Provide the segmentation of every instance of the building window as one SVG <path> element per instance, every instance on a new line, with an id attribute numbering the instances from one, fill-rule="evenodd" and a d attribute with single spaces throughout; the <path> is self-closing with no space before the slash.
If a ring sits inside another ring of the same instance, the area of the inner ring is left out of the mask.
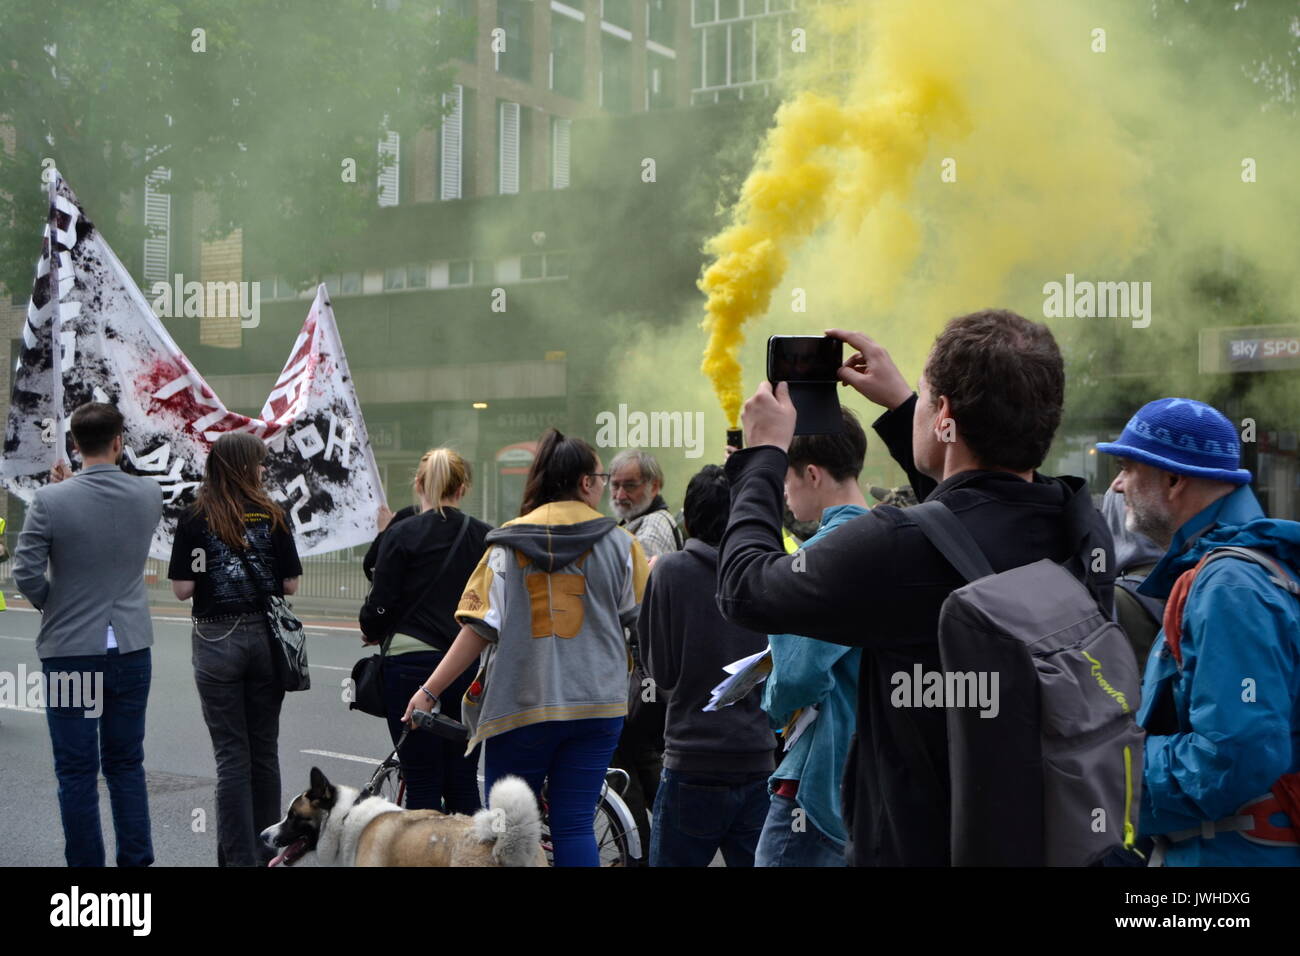
<path id="1" fill-rule="evenodd" d="M 624 40 L 602 33 L 601 38 L 602 59 L 601 72 L 601 94 L 600 105 L 608 111 L 617 113 L 631 111 L 631 102 L 630 45 Z"/>
<path id="2" fill-rule="evenodd" d="M 604 21 L 616 26 L 631 30 L 632 13 L 630 0 L 601 0 L 601 16 Z"/>
<path id="3" fill-rule="evenodd" d="M 498 139 L 499 161 L 499 194 L 515 194 L 519 192 L 520 125 L 520 111 L 518 103 L 503 101 L 499 103 L 499 135 Z"/>
<path id="4" fill-rule="evenodd" d="M 725 26 L 717 26 L 704 29 L 704 80 L 703 87 L 719 87 L 727 85 L 727 41 L 729 28 Z"/>
<path id="5" fill-rule="evenodd" d="M 478 259 L 473 261 L 473 283 L 477 285 L 485 285 L 494 282 L 495 271 L 493 261 L 489 259 Z"/>
<path id="6" fill-rule="evenodd" d="M 171 173 L 168 167 L 158 167 L 146 177 L 144 191 L 144 224 L 151 234 L 144 240 L 143 253 L 143 277 L 146 282 L 161 281 L 171 281 L 170 266 L 171 195 L 159 189 L 161 184 L 170 181 Z"/>
<path id="7" fill-rule="evenodd" d="M 675 83 L 676 61 L 647 49 L 646 60 L 646 109 L 670 108 L 675 105 Z"/>
<path id="8" fill-rule="evenodd" d="M 384 137 L 379 141 L 378 150 L 380 170 L 378 177 L 378 204 L 382 207 L 399 205 L 400 164 L 400 135 L 393 131 L 387 131 Z"/>
<path id="9" fill-rule="evenodd" d="M 384 291 L 390 291 L 400 290 L 405 288 L 406 271 L 404 267 L 386 268 L 384 276 Z"/>
<path id="10" fill-rule="evenodd" d="M 547 278 L 566 277 L 568 274 L 568 253 L 548 253 L 545 257 L 545 274 Z"/>
<path id="11" fill-rule="evenodd" d="M 327 293 L 331 299 L 340 294 L 340 288 L 339 275 L 335 274 L 323 276 L 320 281 L 326 285 Z"/>
<path id="12" fill-rule="evenodd" d="M 647 0 L 646 6 L 647 26 L 647 36 L 649 40 L 671 48 L 675 46 L 674 25 L 675 3 L 671 0 Z"/>
<path id="13" fill-rule="evenodd" d="M 551 13 L 551 65 L 550 88 L 561 95 L 577 100 L 582 100 L 585 64 L 584 47 L 584 24 L 561 14 Z"/>
<path id="14" fill-rule="evenodd" d="M 736 19 L 739 15 L 739 0 L 718 0 L 717 7 L 719 20 L 731 20 Z"/>
<path id="15" fill-rule="evenodd" d="M 693 24 L 701 24 L 713 22 L 717 18 L 716 9 L 716 0 L 693 0 L 692 19 Z"/>
<path id="16" fill-rule="evenodd" d="M 471 283 L 471 260 L 454 260 L 448 263 L 448 286 L 465 286 Z"/>
<path id="17" fill-rule="evenodd" d="M 531 29 L 533 10 L 533 3 L 522 0 L 497 0 L 497 26 L 505 30 L 504 51 L 495 53 L 497 71 L 525 82 L 531 81 Z"/>
<path id="18" fill-rule="evenodd" d="M 543 254 L 528 254 L 521 257 L 521 278 L 525 280 L 540 279 L 544 277 L 544 258 Z"/>
<path id="19" fill-rule="evenodd" d="M 444 105 L 451 107 L 451 112 L 444 117 L 441 130 L 440 155 L 440 199 L 447 200 L 462 198 L 463 139 L 463 87 L 457 83 L 450 92 L 443 95 Z"/>
<path id="20" fill-rule="evenodd" d="M 755 24 L 742 21 L 728 27 L 730 34 L 730 72 L 729 83 L 733 85 L 751 82 L 754 78 L 754 46 Z"/>
<path id="21" fill-rule="evenodd" d="M 341 275 L 340 282 L 340 295 L 354 295 L 361 294 L 362 290 L 362 276 L 360 272 L 346 272 Z"/>
<path id="22" fill-rule="evenodd" d="M 755 39 L 755 52 L 756 80 L 770 80 L 776 78 L 779 70 L 779 50 L 787 36 L 781 32 L 783 25 L 780 18 L 772 18 L 759 24 Z"/>
<path id="23" fill-rule="evenodd" d="M 406 268 L 406 287 L 409 289 L 420 289 L 428 287 L 428 266 L 422 264 L 418 265 L 411 265 Z"/>
<path id="24" fill-rule="evenodd" d="M 552 117 L 552 189 L 568 189 L 570 182 L 570 153 L 571 119 L 559 117 Z"/>
<path id="25" fill-rule="evenodd" d="M 450 56 L 454 59 L 459 59 L 472 63 L 476 62 L 477 44 L 477 23 L 474 0 L 441 0 L 437 9 L 438 17 L 445 17 L 449 19 L 438 35 L 448 38 Z"/>

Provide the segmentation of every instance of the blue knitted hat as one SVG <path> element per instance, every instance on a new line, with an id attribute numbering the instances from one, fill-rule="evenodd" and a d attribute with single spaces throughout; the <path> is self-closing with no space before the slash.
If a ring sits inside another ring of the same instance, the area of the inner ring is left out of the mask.
<path id="1" fill-rule="evenodd" d="M 1240 484 L 1251 482 L 1251 472 L 1240 467 L 1240 442 L 1234 425 L 1217 409 L 1198 401 L 1179 398 L 1166 398 L 1147 403 L 1131 418 L 1116 442 L 1099 443 L 1096 447 L 1099 452 L 1137 461 L 1168 472 Z"/>

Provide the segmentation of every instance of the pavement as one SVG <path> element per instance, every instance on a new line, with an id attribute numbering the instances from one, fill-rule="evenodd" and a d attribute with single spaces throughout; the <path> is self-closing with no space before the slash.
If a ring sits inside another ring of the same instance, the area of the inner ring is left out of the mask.
<path id="1" fill-rule="evenodd" d="M 216 863 L 215 767 L 210 739 L 202 717 L 190 659 L 190 620 L 174 603 L 154 608 L 153 676 L 146 720 L 145 760 L 157 866 L 210 866 Z M 280 753 L 283 804 L 307 786 L 311 766 L 319 766 L 330 779 L 359 787 L 392 748 L 384 721 L 347 709 L 342 686 L 357 659 L 375 652 L 362 646 L 355 619 L 311 615 L 305 618 L 313 686 L 309 691 L 287 694 L 281 716 Z M 24 701 L 0 700 L 0 866 L 64 866 L 63 843 L 49 737 L 43 711 L 26 708 Z M 40 616 L 23 601 L 6 597 L 9 609 L 0 613 L 0 672 L 15 675 L 40 671 L 35 642 Z M 115 851 L 107 792 L 101 778 L 101 808 L 107 859 L 111 866 Z"/>

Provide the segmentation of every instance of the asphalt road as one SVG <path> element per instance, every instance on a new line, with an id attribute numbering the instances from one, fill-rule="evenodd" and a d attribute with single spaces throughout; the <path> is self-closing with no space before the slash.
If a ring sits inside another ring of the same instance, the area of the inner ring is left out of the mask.
<path id="1" fill-rule="evenodd" d="M 161 610 L 154 618 L 153 675 L 147 714 L 145 754 L 156 866 L 210 866 L 216 863 L 215 765 L 209 736 L 201 712 L 190 661 L 189 617 Z M 281 717 L 280 754 L 284 803 L 307 786 L 311 766 L 317 765 L 333 780 L 360 787 L 391 747 L 384 721 L 347 709 L 341 684 L 358 658 L 374 651 L 360 647 L 360 633 L 344 620 L 325 625 L 307 624 L 313 689 L 287 695 Z M 0 865 L 64 866 L 63 843 L 50 743 L 44 713 L 0 702 Z M 0 672 L 18 675 L 21 666 L 30 674 L 40 669 L 34 643 L 39 621 L 38 613 L 13 606 L 0 614 Z M 100 789 L 107 862 L 112 865 L 115 849 L 107 791 L 101 778 Z"/>

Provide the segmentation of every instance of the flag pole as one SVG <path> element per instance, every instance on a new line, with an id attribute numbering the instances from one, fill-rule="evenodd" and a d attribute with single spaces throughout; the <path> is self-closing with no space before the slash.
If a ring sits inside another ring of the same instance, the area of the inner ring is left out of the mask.
<path id="1" fill-rule="evenodd" d="M 50 329 L 52 366 L 52 382 L 51 393 L 54 417 L 56 454 L 54 468 L 65 462 L 66 450 L 66 439 L 64 429 L 64 408 L 61 335 L 58 229 L 57 187 L 61 177 L 56 168 L 53 172 L 49 187 L 49 210 L 48 233 L 50 264 L 49 272 L 51 311 Z"/>

